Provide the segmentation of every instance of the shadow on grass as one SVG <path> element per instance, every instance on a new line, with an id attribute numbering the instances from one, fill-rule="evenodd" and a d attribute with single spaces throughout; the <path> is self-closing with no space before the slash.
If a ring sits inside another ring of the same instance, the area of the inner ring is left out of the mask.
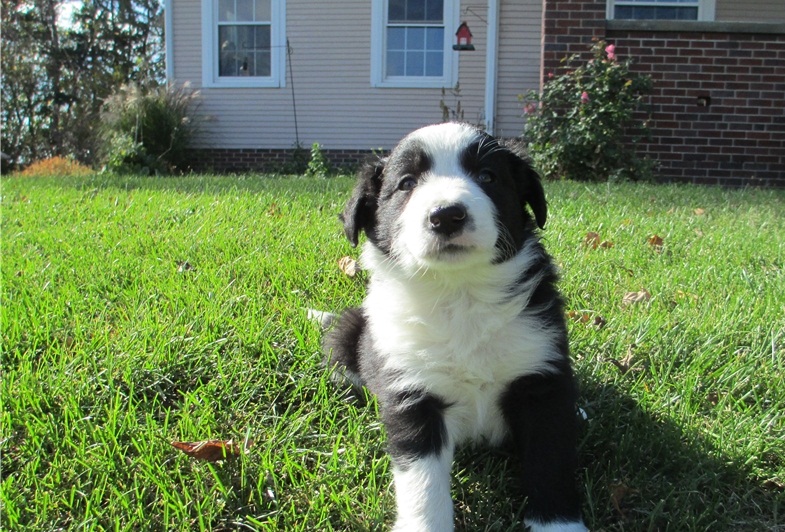
<path id="1" fill-rule="evenodd" d="M 584 491 L 584 519 L 591 530 L 648 530 L 652 531 L 713 530 L 785 530 L 785 493 L 775 483 L 755 478 L 750 467 L 742 463 L 735 463 L 716 451 L 707 440 L 686 433 L 674 422 L 650 413 L 614 386 L 597 382 L 583 382 L 580 403 L 587 410 L 589 417 L 581 432 L 580 456 L 582 464 L 578 481 Z M 521 529 L 524 501 L 518 496 L 518 466 L 505 451 L 462 450 L 456 457 L 454 491 L 457 529 L 466 531 L 485 530 L 504 531 Z"/>

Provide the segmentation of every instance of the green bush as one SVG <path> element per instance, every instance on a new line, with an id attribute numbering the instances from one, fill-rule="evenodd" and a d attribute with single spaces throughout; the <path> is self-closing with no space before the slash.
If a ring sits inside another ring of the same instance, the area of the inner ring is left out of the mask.
<path id="1" fill-rule="evenodd" d="M 634 114 L 642 108 L 642 100 L 651 88 L 651 78 L 630 72 L 631 60 L 621 61 L 617 58 L 614 45 L 598 40 L 592 46 L 593 59 L 581 64 L 577 55 L 562 60 L 568 70 L 563 74 L 552 77 L 544 86 L 542 93 L 530 92 L 524 97 L 524 112 L 527 118 L 524 134 L 533 163 L 544 176 L 553 179 L 569 179 L 582 181 L 633 180 L 650 178 L 653 168 L 652 160 L 637 157 L 632 146 L 648 134 L 647 122 L 638 118 Z"/>
<path id="2" fill-rule="evenodd" d="M 171 86 L 154 88 L 146 91 L 135 85 L 125 85 L 107 99 L 102 109 L 100 134 L 101 142 L 101 158 L 105 168 L 110 171 L 155 174 L 180 173 L 188 168 L 188 149 L 199 126 L 193 115 L 198 106 L 199 95 L 186 86 L 180 87 Z"/>

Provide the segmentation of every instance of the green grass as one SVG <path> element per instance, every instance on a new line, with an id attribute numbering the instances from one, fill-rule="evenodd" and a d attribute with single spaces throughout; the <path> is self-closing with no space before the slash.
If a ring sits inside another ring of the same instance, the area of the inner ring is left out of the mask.
<path id="1" fill-rule="evenodd" d="M 363 299 L 363 280 L 345 277 L 335 265 L 342 255 L 353 254 L 336 219 L 352 185 L 351 179 L 235 177 L 140 178 L 102 177 L 2 179 L 2 527 L 7 530 L 379 530 L 392 519 L 394 507 L 384 433 L 374 409 L 335 391 L 321 368 L 318 328 L 306 319 L 304 307 L 336 310 Z M 580 476 L 587 522 L 595 530 L 785 530 L 785 193 L 772 191 L 640 185 L 613 186 L 546 183 L 551 215 L 543 238 L 563 271 L 562 287 L 572 311 L 592 319 L 570 321 L 572 349 L 588 419 L 582 431 Z M 522 500 L 514 498 L 515 468 L 501 452 L 466 450 L 456 460 L 453 482 L 458 530 L 520 530 Z M 246 456 L 213 465 L 190 459 L 169 445 L 172 440 L 194 441 L 214 438 L 253 442 Z M 652 300 L 629 307 L 621 303 L 625 292 L 649 290 Z M 598 231 L 611 248 L 589 249 L 582 244 L 587 231 Z M 660 252 L 646 243 L 653 233 L 665 239 Z M 592 325 L 595 315 L 606 320 L 603 328 Z M 624 373 L 611 359 L 633 366 Z"/>

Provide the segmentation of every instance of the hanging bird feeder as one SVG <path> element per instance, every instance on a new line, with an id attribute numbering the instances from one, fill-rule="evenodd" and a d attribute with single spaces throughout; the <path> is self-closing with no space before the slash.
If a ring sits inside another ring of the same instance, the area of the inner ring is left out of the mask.
<path id="1" fill-rule="evenodd" d="M 457 39 L 457 43 L 453 45 L 453 50 L 460 51 L 472 51 L 476 49 L 472 43 L 472 34 L 466 22 L 462 22 L 455 34 Z"/>

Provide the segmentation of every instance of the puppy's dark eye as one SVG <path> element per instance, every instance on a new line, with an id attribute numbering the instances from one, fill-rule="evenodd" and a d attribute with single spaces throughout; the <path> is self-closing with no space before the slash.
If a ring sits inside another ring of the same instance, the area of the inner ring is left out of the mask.
<path id="1" fill-rule="evenodd" d="M 486 184 L 494 182 L 496 179 L 496 175 L 492 171 L 488 170 L 483 170 L 478 174 L 477 181 L 481 184 Z"/>
<path id="2" fill-rule="evenodd" d="M 406 176 L 402 178 L 398 185 L 398 189 L 402 191 L 408 191 L 413 189 L 417 186 L 417 181 L 414 177 L 410 176 Z"/>

